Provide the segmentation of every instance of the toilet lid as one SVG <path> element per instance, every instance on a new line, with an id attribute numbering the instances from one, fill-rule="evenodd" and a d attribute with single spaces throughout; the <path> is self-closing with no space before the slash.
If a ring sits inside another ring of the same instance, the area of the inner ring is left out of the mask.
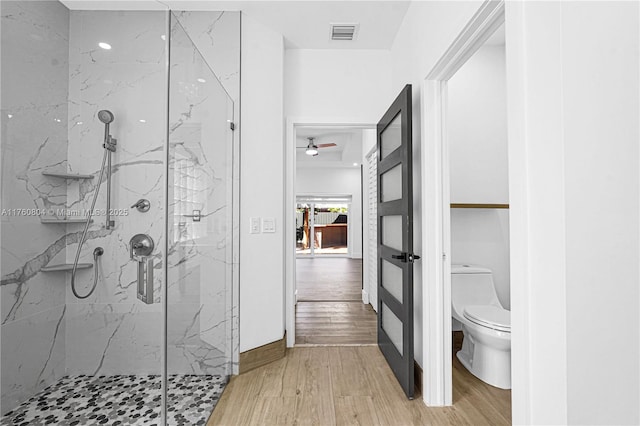
<path id="1" fill-rule="evenodd" d="M 471 305 L 464 308 L 464 317 L 475 323 L 489 328 L 501 331 L 509 332 L 511 331 L 510 322 L 510 312 L 500 307 L 491 305 Z"/>

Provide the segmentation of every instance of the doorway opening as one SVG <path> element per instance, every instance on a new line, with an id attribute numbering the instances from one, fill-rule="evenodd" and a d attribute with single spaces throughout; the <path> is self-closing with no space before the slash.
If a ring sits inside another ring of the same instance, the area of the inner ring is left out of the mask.
<path id="1" fill-rule="evenodd" d="M 505 30 L 502 24 L 446 82 L 446 146 L 444 150 L 444 181 L 448 187 L 449 204 L 445 206 L 444 240 L 449 249 L 452 316 L 452 368 L 462 380 L 453 381 L 453 394 L 463 392 L 470 383 L 485 390 L 498 407 L 497 412 L 507 424 L 511 418 L 511 356 L 509 207 Z M 482 321 L 484 325 L 478 325 L 475 321 Z"/>
<path id="2" fill-rule="evenodd" d="M 292 270 L 292 296 L 287 306 L 288 346 L 299 345 L 308 346 L 325 345 L 376 344 L 376 314 L 368 299 L 363 301 L 363 246 L 367 243 L 363 233 L 364 219 L 362 165 L 366 159 L 362 152 L 368 152 L 375 143 L 374 126 L 341 124 L 297 124 L 291 125 L 290 142 L 296 147 L 290 150 L 292 188 L 287 193 L 291 233 L 287 258 Z"/>

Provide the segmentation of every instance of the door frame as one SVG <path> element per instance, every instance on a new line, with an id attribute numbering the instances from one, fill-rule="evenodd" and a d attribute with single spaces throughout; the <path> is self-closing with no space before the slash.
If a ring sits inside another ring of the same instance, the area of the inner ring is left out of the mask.
<path id="1" fill-rule="evenodd" d="M 422 201 L 423 221 L 422 238 L 424 246 L 424 270 L 430 272 L 423 275 L 423 341 L 424 377 L 423 392 L 425 404 L 431 406 L 447 406 L 453 404 L 452 361 L 451 288 L 450 230 L 449 156 L 446 125 L 447 82 L 505 21 L 505 0 L 487 0 L 480 7 L 460 33 L 436 63 L 422 83 L 421 104 L 422 108 L 423 148 L 421 153 L 422 181 Z"/>
<path id="2" fill-rule="evenodd" d="M 284 257 L 285 299 L 285 317 L 286 343 L 287 347 L 293 347 L 295 343 L 295 337 L 296 271 L 295 217 L 296 199 L 295 188 L 296 170 L 296 129 L 304 127 L 338 127 L 352 129 L 376 129 L 376 124 L 363 119 L 320 118 L 307 117 L 290 117 L 286 118 L 284 157 L 285 170 L 284 219 L 284 246 L 285 250 Z"/>

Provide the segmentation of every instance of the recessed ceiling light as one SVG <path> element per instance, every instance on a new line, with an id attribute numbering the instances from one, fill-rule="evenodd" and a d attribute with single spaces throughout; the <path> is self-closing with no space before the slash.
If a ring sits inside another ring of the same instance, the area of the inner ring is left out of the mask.
<path id="1" fill-rule="evenodd" d="M 98 45 L 101 48 L 106 50 L 110 50 L 112 48 L 110 44 L 103 42 L 99 42 Z"/>
<path id="2" fill-rule="evenodd" d="M 358 166 L 358 163 L 353 163 L 353 166 Z"/>
<path id="3" fill-rule="evenodd" d="M 8 119 L 9 118 L 13 118 L 13 115 L 11 114 L 7 114 Z"/>
<path id="4" fill-rule="evenodd" d="M 197 78 L 197 81 L 201 83 L 206 83 L 206 80 L 202 78 Z"/>
<path id="5" fill-rule="evenodd" d="M 146 123 L 146 120 L 144 119 L 140 119 L 139 122 L 142 123 Z"/>
<path id="6" fill-rule="evenodd" d="M 162 35 L 159 37 L 163 40 L 166 40 L 166 35 L 162 34 L 164 35 Z"/>

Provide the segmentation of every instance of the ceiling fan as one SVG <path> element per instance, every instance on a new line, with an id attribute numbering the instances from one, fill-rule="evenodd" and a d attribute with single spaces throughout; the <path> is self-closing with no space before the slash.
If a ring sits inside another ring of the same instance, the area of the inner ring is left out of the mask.
<path id="1" fill-rule="evenodd" d="M 297 147 L 297 149 L 306 149 L 305 153 L 308 155 L 313 156 L 317 156 L 318 154 L 318 149 L 323 148 L 333 147 L 337 145 L 334 143 L 315 144 L 314 142 L 315 138 L 313 137 L 309 137 L 307 138 L 309 142 L 307 146 L 305 147 Z"/>

